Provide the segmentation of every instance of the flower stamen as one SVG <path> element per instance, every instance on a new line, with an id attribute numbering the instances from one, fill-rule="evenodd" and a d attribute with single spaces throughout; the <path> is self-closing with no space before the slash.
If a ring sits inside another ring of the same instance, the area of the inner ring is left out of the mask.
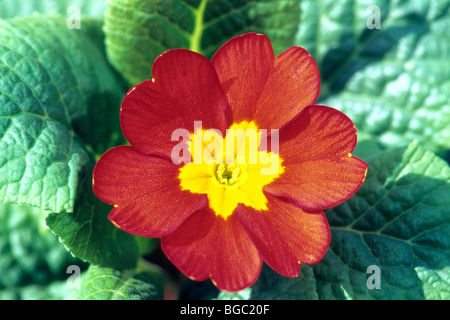
<path id="1" fill-rule="evenodd" d="M 224 186 L 231 186 L 244 184 L 246 182 L 247 178 L 246 166 L 242 164 L 229 163 L 231 164 L 214 164 L 215 168 L 214 172 L 216 181 L 220 184 Z"/>

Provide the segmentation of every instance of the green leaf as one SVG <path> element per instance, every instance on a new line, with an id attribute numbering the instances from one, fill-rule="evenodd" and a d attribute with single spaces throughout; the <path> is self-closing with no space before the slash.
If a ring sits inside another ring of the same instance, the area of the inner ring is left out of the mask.
<path id="1" fill-rule="evenodd" d="M 139 270 L 118 271 L 111 268 L 102 268 L 91 266 L 83 277 L 80 298 L 86 300 L 159 300 L 163 298 L 163 283 L 161 273 L 153 269 L 147 268 Z"/>
<path id="2" fill-rule="evenodd" d="M 284 277 L 265 266 L 256 284 L 252 288 L 251 299 L 260 300 L 318 300 L 318 295 L 316 291 L 316 280 L 312 268 L 307 265 L 301 265 L 301 272 L 299 277 L 293 279 Z"/>
<path id="3" fill-rule="evenodd" d="M 101 201 L 95 195 L 92 190 L 91 180 L 88 178 L 82 186 L 82 192 L 76 202 L 74 212 L 52 213 L 47 216 L 46 223 L 53 232 L 59 236 L 60 240 L 72 254 L 81 259 L 94 265 L 109 267 L 120 270 L 131 269 L 136 267 L 137 262 L 143 251 L 147 251 L 151 249 L 150 239 L 140 237 L 129 234 L 116 227 L 106 218 L 113 207 Z"/>
<path id="4" fill-rule="evenodd" d="M 67 278 L 66 270 L 69 265 L 76 264 L 83 268 L 83 264 L 79 260 L 72 257 L 58 241 L 57 237 L 43 224 L 44 213 L 38 209 L 26 206 L 10 205 L 0 205 L 0 291 L 7 292 L 12 292 L 20 290 L 27 285 L 32 284 L 44 286 L 57 279 L 63 279 Z"/>
<path id="5" fill-rule="evenodd" d="M 348 201 L 337 207 L 327 211 L 327 216 L 333 228 L 332 235 L 332 243 L 324 261 L 313 268 L 318 280 L 318 291 L 321 298 L 335 297 L 342 298 L 342 292 L 336 287 L 336 283 L 341 284 L 354 299 L 368 298 L 387 299 L 431 299 L 439 297 L 447 300 L 450 296 L 448 270 L 450 263 L 450 168 L 444 161 L 430 152 L 425 151 L 413 142 L 409 147 L 387 152 L 378 157 L 370 159 L 367 179 L 360 191 Z M 367 268 L 371 265 L 379 266 L 381 271 L 381 288 L 369 290 L 366 284 Z"/>
<path id="6" fill-rule="evenodd" d="M 248 32 L 258 32 L 267 34 L 271 39 L 276 52 L 280 52 L 292 44 L 297 31 L 300 13 L 299 3 L 295 0 L 234 1 L 180 0 L 159 1 L 155 0 L 142 1 L 138 0 L 110 0 L 105 17 L 105 27 L 107 52 L 111 62 L 124 76 L 130 83 L 135 84 L 151 78 L 151 67 L 155 58 L 166 50 L 177 48 L 186 48 L 202 53 L 209 58 L 225 42 L 235 36 Z"/>
<path id="7" fill-rule="evenodd" d="M 325 211 L 332 231 L 330 247 L 322 261 L 312 266 L 301 266 L 302 274 L 299 278 L 284 278 L 268 268 L 263 269 L 259 279 L 252 289 L 251 299 L 274 299 L 278 297 L 285 299 L 437 299 L 449 300 L 450 293 L 450 167 L 441 159 L 432 153 L 421 148 L 415 141 L 407 147 L 376 154 L 367 160 L 369 167 L 366 181 L 357 193 L 351 198 L 337 207 Z M 371 269 L 379 267 L 379 288 L 372 286 L 377 284 L 376 271 Z"/>
<path id="8" fill-rule="evenodd" d="M 314 275 L 312 267 L 305 265 L 301 265 L 301 272 L 299 277 L 295 278 L 287 278 L 275 272 L 266 265 L 264 265 L 257 282 L 251 287 L 238 292 L 231 293 L 219 291 L 218 297 L 213 300 L 318 300 L 315 275 Z"/>
<path id="9" fill-rule="evenodd" d="M 76 300 L 78 297 L 78 289 L 72 289 L 68 287 L 66 281 L 55 281 L 47 285 L 41 285 L 31 284 L 23 287 L 10 289 L 6 290 L 0 290 L 0 300 Z"/>
<path id="10" fill-rule="evenodd" d="M 447 62 L 450 58 L 450 43 L 448 39 L 448 30 L 450 26 L 450 1 L 396 1 L 378 0 L 369 2 L 360 0 L 329 0 L 323 1 L 305 0 L 301 2 L 302 11 L 300 31 L 296 43 L 306 48 L 316 60 L 321 72 L 322 88 L 319 102 L 340 109 L 354 121 L 359 132 L 363 132 L 386 147 L 402 146 L 416 140 L 441 156 L 450 146 L 450 66 Z M 375 13 L 367 9 L 370 5 L 376 5 L 380 8 L 381 29 L 369 29 L 366 22 Z"/>
<path id="11" fill-rule="evenodd" d="M 229 293 L 231 292 L 220 291 L 220 292 L 216 299 L 212 299 L 215 300 L 249 300 L 252 292 L 252 288 L 248 288 L 241 291 L 235 292 Z"/>
<path id="12" fill-rule="evenodd" d="M 93 164 L 93 156 L 101 153 L 121 140 L 120 128 L 118 118 L 120 103 L 124 91 L 120 80 L 106 61 L 97 44 L 89 36 L 95 34 L 93 21 L 86 30 L 71 30 L 66 27 L 64 18 L 56 16 L 35 16 L 0 22 L 0 132 L 0 202 L 26 204 L 54 212 L 72 212 L 75 205 L 80 180 L 85 178 Z"/>
<path id="13" fill-rule="evenodd" d="M 384 150 L 382 146 L 378 142 L 371 140 L 361 140 L 363 141 L 358 141 L 358 142 L 352 154 L 357 157 L 363 159 L 365 159 L 375 155 L 383 151 Z"/>
<path id="14" fill-rule="evenodd" d="M 0 18 L 11 18 L 28 16 L 34 13 L 42 13 L 40 14 L 55 13 L 64 15 L 67 13 L 70 6 L 76 6 L 80 8 L 80 14 L 82 19 L 86 17 L 95 18 L 103 17 L 104 12 L 106 8 L 106 0 L 17 0 L 13 1 L 7 0 L 0 0 Z"/>

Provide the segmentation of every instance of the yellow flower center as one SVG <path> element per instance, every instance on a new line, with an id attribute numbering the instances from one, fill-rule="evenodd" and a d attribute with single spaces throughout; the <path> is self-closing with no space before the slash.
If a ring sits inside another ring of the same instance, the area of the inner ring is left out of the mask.
<path id="1" fill-rule="evenodd" d="M 281 159 L 277 153 L 258 150 L 261 134 L 253 122 L 242 122 L 231 126 L 224 138 L 219 133 L 199 129 L 190 136 L 189 149 L 193 161 L 180 168 L 179 176 L 181 189 L 200 194 L 207 194 L 210 208 L 218 215 L 226 219 L 232 214 L 239 203 L 261 211 L 267 210 L 267 200 L 263 192 L 263 186 L 270 183 L 284 172 Z"/>
<path id="2" fill-rule="evenodd" d="M 219 184 L 227 186 L 240 185 L 246 182 L 247 178 L 246 165 L 241 165 L 232 163 L 230 164 L 214 164 L 214 168 L 215 172 L 214 173 L 216 180 Z"/>

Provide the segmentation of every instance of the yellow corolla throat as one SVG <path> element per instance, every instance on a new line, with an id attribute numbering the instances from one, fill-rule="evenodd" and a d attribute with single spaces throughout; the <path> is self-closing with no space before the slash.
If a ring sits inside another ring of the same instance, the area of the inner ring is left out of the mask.
<path id="1" fill-rule="evenodd" d="M 267 210 L 267 200 L 263 192 L 263 187 L 270 183 L 284 172 L 280 155 L 274 152 L 260 151 L 259 146 L 261 138 L 261 133 L 253 122 L 243 122 L 233 125 L 228 129 L 225 138 L 218 131 L 198 129 L 192 134 L 188 149 L 191 153 L 192 161 L 180 168 L 179 175 L 181 189 L 200 194 L 207 194 L 210 208 L 218 215 L 226 219 L 232 214 L 239 203 L 261 211 Z"/>

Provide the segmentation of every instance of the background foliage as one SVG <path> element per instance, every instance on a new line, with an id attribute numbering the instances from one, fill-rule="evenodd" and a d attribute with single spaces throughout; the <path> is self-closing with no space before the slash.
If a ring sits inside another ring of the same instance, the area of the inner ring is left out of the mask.
<path id="1" fill-rule="evenodd" d="M 378 0 L 265 0 L 261 1 L 231 0 L 109 0 L 0 0 L 0 299 L 160 299 L 165 298 L 198 299 L 450 299 L 450 169 L 448 164 L 450 145 L 450 0 Z M 198 283 L 185 279 L 161 255 L 158 241 L 129 235 L 115 228 L 106 218 L 111 208 L 96 198 L 91 189 L 92 168 L 100 155 L 111 147 L 126 143 L 121 133 L 118 117 L 121 101 L 127 89 L 138 82 L 151 78 L 151 66 L 156 56 L 171 48 L 186 48 L 200 52 L 209 58 L 225 42 L 234 36 L 250 31 L 268 34 L 277 54 L 296 44 L 306 48 L 318 63 L 322 81 L 319 103 L 338 108 L 350 116 L 358 129 L 359 141 L 355 154 L 369 163 L 367 180 L 355 196 L 339 206 L 326 211 L 332 230 L 332 243 L 324 259 L 316 265 L 302 266 L 300 278 L 283 278 L 265 266 L 257 283 L 249 289 L 233 294 L 217 291 L 209 281 Z M 380 266 L 381 289 L 368 289 L 369 265 Z M 82 273 L 80 289 L 69 286 L 67 268 L 71 265 L 77 265 Z M 377 4 L 381 14 L 381 29 L 368 29 L 366 22 L 374 13 L 366 8 Z M 67 10 L 70 5 L 79 6 L 81 15 L 81 29 L 69 29 L 66 24 L 74 18 Z"/>

